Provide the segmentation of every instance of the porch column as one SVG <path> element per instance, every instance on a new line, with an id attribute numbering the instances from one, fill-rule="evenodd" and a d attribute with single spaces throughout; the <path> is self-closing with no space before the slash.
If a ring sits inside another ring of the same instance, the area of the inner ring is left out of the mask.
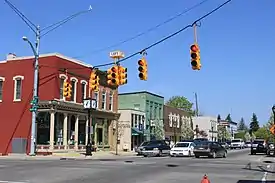
<path id="1" fill-rule="evenodd" d="M 86 125 L 85 132 L 86 136 L 85 137 L 85 145 L 87 145 L 88 141 L 88 123 L 89 125 L 88 116 L 86 119 L 86 123 L 85 127 Z"/>
<path id="2" fill-rule="evenodd" d="M 68 142 L 67 138 L 67 134 L 68 120 L 68 114 L 66 113 L 64 113 L 63 129 L 63 145 L 65 146 L 65 150 L 66 149 Z"/>
<path id="3" fill-rule="evenodd" d="M 55 113 L 56 112 L 52 111 L 50 113 L 50 149 L 53 150 L 54 148 L 54 139 L 55 125 Z"/>
<path id="4" fill-rule="evenodd" d="M 78 150 L 78 141 L 79 127 L 79 115 L 76 115 L 75 128 L 74 140 L 75 144 L 75 149 Z"/>

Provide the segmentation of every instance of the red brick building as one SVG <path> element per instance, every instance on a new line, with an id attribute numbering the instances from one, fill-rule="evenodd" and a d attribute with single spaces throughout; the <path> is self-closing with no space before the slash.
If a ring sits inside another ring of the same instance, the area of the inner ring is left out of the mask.
<path id="1" fill-rule="evenodd" d="M 37 118 L 37 129 L 36 142 L 38 151 L 52 151 L 60 149 L 83 149 L 88 140 L 87 128 L 88 124 L 87 113 L 83 107 L 83 98 L 91 97 L 97 99 L 98 103 L 98 109 L 92 113 L 92 120 L 95 125 L 94 132 L 94 138 L 96 143 L 99 148 L 113 148 L 115 143 L 113 124 L 116 119 L 120 116 L 117 112 L 117 90 L 107 85 L 106 78 L 106 72 L 98 71 L 100 79 L 100 91 L 90 93 L 88 84 L 91 70 L 91 65 L 86 64 L 74 59 L 56 53 L 50 54 L 40 55 L 39 62 L 39 106 Z M 32 100 L 32 94 L 34 78 L 34 57 L 17 57 L 10 53 L 5 61 L 0 61 L 0 122 L 1 126 L 0 131 L 1 136 L 0 141 L 0 153 L 4 154 L 11 153 L 22 153 L 29 152 L 31 125 L 30 101 Z M 69 101 L 62 96 L 64 80 L 72 83 L 72 96 Z"/>

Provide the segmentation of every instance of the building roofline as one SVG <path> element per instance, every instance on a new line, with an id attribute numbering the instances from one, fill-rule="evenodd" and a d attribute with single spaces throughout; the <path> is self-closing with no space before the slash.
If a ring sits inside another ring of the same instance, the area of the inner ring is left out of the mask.
<path id="1" fill-rule="evenodd" d="M 136 109 L 126 108 L 124 109 L 118 109 L 118 111 L 135 111 L 143 113 L 146 113 L 144 111 Z"/>
<path id="2" fill-rule="evenodd" d="M 161 98 L 165 99 L 164 98 L 164 97 L 154 93 L 147 91 L 139 91 L 135 92 L 130 92 L 120 93 L 117 95 L 127 95 L 142 94 L 147 94 L 151 95 Z"/>
<path id="3" fill-rule="evenodd" d="M 54 53 L 41 54 L 40 53 L 39 58 L 42 58 L 54 56 L 58 57 L 62 59 L 64 59 L 72 62 L 86 67 L 94 67 L 90 64 L 87 64 L 79 60 L 63 55 L 59 53 L 56 52 Z M 0 61 L 0 63 L 6 63 L 8 61 L 27 60 L 25 59 L 34 59 L 34 56 L 21 56 L 23 57 L 18 57 L 6 60 Z"/>

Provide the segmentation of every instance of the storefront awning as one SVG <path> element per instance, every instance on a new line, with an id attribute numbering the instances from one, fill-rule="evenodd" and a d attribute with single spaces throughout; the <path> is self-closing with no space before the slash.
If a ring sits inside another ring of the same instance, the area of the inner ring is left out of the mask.
<path id="1" fill-rule="evenodd" d="M 132 136 L 135 136 L 142 135 L 143 132 L 136 128 L 132 128 Z"/>

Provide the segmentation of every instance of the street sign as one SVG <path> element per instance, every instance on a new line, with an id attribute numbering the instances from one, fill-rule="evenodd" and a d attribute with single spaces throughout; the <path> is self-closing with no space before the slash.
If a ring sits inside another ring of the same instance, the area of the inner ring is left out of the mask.
<path id="1" fill-rule="evenodd" d="M 114 59 L 120 59 L 125 57 L 124 53 L 120 51 L 114 51 L 109 53 L 111 54 L 109 56 Z"/>
<path id="2" fill-rule="evenodd" d="M 270 127 L 270 131 L 274 136 L 275 134 L 275 125 L 272 125 L 271 129 Z"/>

